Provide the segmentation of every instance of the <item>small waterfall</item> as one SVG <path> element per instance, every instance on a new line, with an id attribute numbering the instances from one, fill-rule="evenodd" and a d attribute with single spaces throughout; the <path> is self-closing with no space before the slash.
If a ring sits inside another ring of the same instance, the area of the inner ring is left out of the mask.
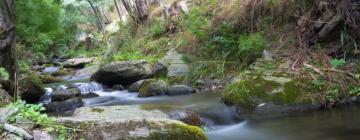
<path id="1" fill-rule="evenodd" d="M 77 87 L 79 90 L 80 88 L 81 94 L 85 94 L 96 91 L 103 90 L 103 86 L 101 84 L 94 82 L 90 82 L 92 83 L 79 84 Z"/>
<path id="2" fill-rule="evenodd" d="M 66 85 L 61 85 L 57 87 L 56 88 L 57 92 L 59 90 L 64 90 L 68 88 Z"/>
<path id="3" fill-rule="evenodd" d="M 51 88 L 45 88 L 45 93 L 42 100 L 42 103 L 46 104 L 51 103 L 51 99 L 52 101 L 51 96 L 51 95 L 53 91 L 53 89 Z"/>
<path id="4" fill-rule="evenodd" d="M 45 67 L 43 71 L 41 72 L 46 73 L 53 73 L 59 70 L 61 68 L 58 66 L 54 66 L 52 67 Z"/>

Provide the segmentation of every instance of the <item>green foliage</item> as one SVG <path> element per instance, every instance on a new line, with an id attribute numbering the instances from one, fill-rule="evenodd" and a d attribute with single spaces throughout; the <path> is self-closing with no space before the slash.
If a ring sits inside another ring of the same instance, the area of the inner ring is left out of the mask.
<path id="1" fill-rule="evenodd" d="M 326 91 L 325 96 L 326 101 L 331 102 L 329 103 L 334 103 L 339 101 L 340 99 L 341 87 L 338 85 L 331 85 L 333 86 L 329 87 L 330 88 Z"/>
<path id="2" fill-rule="evenodd" d="M 43 104 L 27 104 L 23 101 L 18 100 L 18 101 L 7 106 L 7 108 L 11 109 L 15 109 L 15 108 L 19 109 L 18 113 L 10 118 L 10 121 L 15 121 L 16 117 L 20 117 L 34 121 L 37 125 L 39 125 L 44 128 L 49 132 L 56 132 L 59 134 L 58 139 L 60 140 L 64 140 L 68 137 L 68 133 L 73 131 L 75 129 L 68 128 L 64 126 L 59 124 L 53 119 L 49 117 L 45 114 L 40 113 L 46 109 L 41 105 Z"/>
<path id="3" fill-rule="evenodd" d="M 244 107 L 244 109 L 252 109 L 256 104 L 256 102 L 252 99 L 251 94 L 249 90 L 247 90 L 246 85 L 243 83 L 245 82 L 235 82 L 237 83 L 233 83 L 226 86 L 223 94 L 222 99 L 226 104 L 233 105 L 239 105 Z"/>
<path id="4" fill-rule="evenodd" d="M 206 15 L 207 10 L 203 8 L 205 7 L 194 7 L 188 14 L 184 14 L 180 19 L 180 26 L 183 30 L 184 29 L 191 31 L 200 41 L 203 41 L 208 40 L 208 34 L 206 31 L 210 26 L 210 17 Z"/>
<path id="5" fill-rule="evenodd" d="M 32 44 L 33 48 L 37 51 L 41 52 L 45 52 L 48 47 L 53 44 L 56 37 L 58 36 L 62 29 L 60 27 L 60 12 L 61 8 L 59 4 L 52 0 L 26 0 L 28 1 L 20 0 L 16 0 L 16 11 L 17 19 L 16 34 L 18 37 L 19 41 Z"/>
<path id="6" fill-rule="evenodd" d="M 9 78 L 9 74 L 5 68 L 0 67 L 0 80 L 8 80 Z"/>
<path id="7" fill-rule="evenodd" d="M 166 28 L 167 22 L 165 19 L 161 18 L 156 18 L 153 23 L 149 26 L 148 31 L 147 31 L 150 36 L 155 38 L 159 37 L 165 33 L 166 32 Z"/>
<path id="8" fill-rule="evenodd" d="M 28 60 L 24 60 L 19 62 L 19 67 L 20 73 L 26 73 L 30 72 L 30 68 L 31 62 L 27 61 Z"/>
<path id="9" fill-rule="evenodd" d="M 241 35 L 238 40 L 238 55 L 242 56 L 246 55 L 245 56 L 249 54 L 253 54 L 257 55 L 261 54 L 261 53 L 264 48 L 266 44 L 266 40 L 264 36 L 260 33 L 254 33 L 256 34 L 245 35 Z"/>
<path id="10" fill-rule="evenodd" d="M 350 87 L 348 93 L 348 95 L 353 96 L 360 96 L 360 87 L 356 86 L 354 87 Z"/>
<path id="11" fill-rule="evenodd" d="M 347 62 L 343 59 L 331 59 L 330 63 L 333 68 L 339 68 L 345 65 L 346 63 Z"/>

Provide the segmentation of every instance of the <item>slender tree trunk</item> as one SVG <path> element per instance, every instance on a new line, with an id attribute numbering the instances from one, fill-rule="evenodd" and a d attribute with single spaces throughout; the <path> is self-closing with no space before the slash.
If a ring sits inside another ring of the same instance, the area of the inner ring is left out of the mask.
<path id="1" fill-rule="evenodd" d="M 104 23 L 102 19 L 101 13 L 98 7 L 94 5 L 94 4 L 91 0 L 87 0 L 87 1 L 90 5 L 96 17 L 98 29 L 101 31 L 105 30 L 104 29 Z"/>
<path id="2" fill-rule="evenodd" d="M 139 24 L 143 24 L 147 22 L 149 14 L 149 5 L 148 0 L 122 0 L 123 4 L 131 18 L 137 23 Z"/>
<path id="3" fill-rule="evenodd" d="M 1 0 L 0 3 L 0 67 L 4 68 L 9 72 L 10 76 L 9 81 L 8 92 L 13 95 L 16 95 L 17 91 L 17 56 L 16 52 L 15 31 L 15 27 L 16 23 L 14 7 L 14 1 L 12 0 Z"/>
<path id="4" fill-rule="evenodd" d="M 117 12 L 118 15 L 120 20 L 122 19 L 122 17 L 119 6 L 117 2 L 117 0 L 113 0 L 114 4 L 116 8 Z"/>

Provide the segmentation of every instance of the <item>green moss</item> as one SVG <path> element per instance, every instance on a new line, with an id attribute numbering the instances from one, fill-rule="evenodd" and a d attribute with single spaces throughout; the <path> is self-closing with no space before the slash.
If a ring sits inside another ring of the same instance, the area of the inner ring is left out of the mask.
<path id="1" fill-rule="evenodd" d="M 104 109 L 98 108 L 91 108 L 91 111 L 94 112 L 100 113 L 104 112 Z"/>
<path id="2" fill-rule="evenodd" d="M 153 79 L 149 80 L 145 80 L 141 86 L 140 85 L 139 93 L 139 97 L 146 97 L 158 95 L 165 95 L 167 91 L 167 83 L 165 81 L 161 80 L 158 80 Z"/>
<path id="3" fill-rule="evenodd" d="M 139 96 L 142 97 L 146 97 L 151 96 L 147 94 L 150 93 L 148 91 L 150 87 L 151 83 L 155 82 L 157 80 L 152 79 L 150 80 L 145 80 L 140 87 L 139 92 Z"/>
<path id="4" fill-rule="evenodd" d="M 192 126 L 181 123 L 176 123 L 178 124 L 170 124 L 165 127 L 167 131 L 167 133 L 154 132 L 150 134 L 150 137 L 146 139 L 148 140 L 206 140 L 208 139 L 203 130 L 200 128 L 196 126 Z"/>
<path id="5" fill-rule="evenodd" d="M 70 73 L 64 70 L 59 70 L 55 72 L 50 75 L 57 77 L 63 76 L 70 75 Z"/>
<path id="6" fill-rule="evenodd" d="M 45 92 L 43 83 L 42 79 L 38 76 L 34 75 L 30 75 L 30 76 L 25 77 L 21 79 L 20 80 L 19 85 L 21 94 L 20 95 L 22 99 L 30 103 L 32 103 L 37 102 L 40 98 Z"/>
<path id="7" fill-rule="evenodd" d="M 293 104 L 302 103 L 306 103 L 310 101 L 306 97 L 308 91 L 311 91 L 310 84 L 300 80 L 296 79 L 289 79 L 287 74 L 279 73 L 259 73 L 251 72 L 241 74 L 237 82 L 235 82 L 227 86 L 226 87 L 223 94 L 222 99 L 226 104 L 232 105 L 236 105 L 241 106 L 247 109 L 251 109 L 257 105 L 262 102 L 272 102 L 281 105 Z"/>
<path id="8" fill-rule="evenodd" d="M 47 75 L 41 77 L 42 81 L 44 84 L 59 83 L 65 81 L 63 79 L 51 76 Z"/>

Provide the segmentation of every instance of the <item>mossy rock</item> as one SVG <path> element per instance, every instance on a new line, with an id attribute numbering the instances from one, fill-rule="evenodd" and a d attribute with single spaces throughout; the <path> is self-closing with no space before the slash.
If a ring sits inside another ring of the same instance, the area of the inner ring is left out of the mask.
<path id="1" fill-rule="evenodd" d="M 311 96 L 312 87 L 311 82 L 301 79 L 295 79 L 291 78 L 289 74 L 278 72 L 243 72 L 236 81 L 226 87 L 223 94 L 222 99 L 226 104 L 231 105 L 236 105 L 250 110 L 262 103 L 266 102 L 270 102 L 274 103 L 278 105 L 286 105 L 303 104 L 312 103 Z"/>
<path id="2" fill-rule="evenodd" d="M 64 82 L 64 80 L 60 78 L 47 75 L 41 77 L 43 83 L 46 84 L 57 83 Z"/>
<path id="3" fill-rule="evenodd" d="M 165 105 L 155 105 L 147 104 L 145 105 L 141 105 L 141 109 L 150 111 L 153 110 L 159 110 L 167 114 L 170 118 L 174 120 L 178 120 L 185 123 L 189 125 L 197 126 L 201 126 L 202 123 L 201 122 L 200 115 L 197 113 L 189 109 L 185 109 L 177 106 Z"/>
<path id="4" fill-rule="evenodd" d="M 13 99 L 6 91 L 1 88 L 1 84 L 0 87 L 0 107 L 4 106 L 12 102 L 13 100 Z"/>
<path id="5" fill-rule="evenodd" d="M 66 117 L 60 117 L 56 118 L 58 122 L 65 125 L 74 128 L 75 125 L 77 129 L 84 130 L 83 132 L 77 133 L 72 136 L 77 139 L 82 138 L 88 140 L 110 139 L 123 140 L 207 140 L 207 137 L 204 132 L 200 127 L 188 125 L 177 120 L 173 120 L 165 113 L 157 109 L 153 110 L 154 106 L 146 107 L 151 110 L 144 110 L 140 105 L 130 105 L 126 106 L 117 106 L 95 107 L 85 107 L 77 109 L 72 116 Z"/>
<path id="6" fill-rule="evenodd" d="M 168 86 L 166 82 L 162 80 L 157 80 L 151 79 L 153 80 L 147 80 L 142 83 L 140 87 L 139 93 L 139 97 L 144 97 L 157 96 L 161 96 L 166 94 L 168 90 Z"/>
<path id="7" fill-rule="evenodd" d="M 70 75 L 70 73 L 64 70 L 59 70 L 51 74 L 52 76 L 57 77 L 65 76 Z"/>
<path id="8" fill-rule="evenodd" d="M 38 102 L 40 98 L 44 95 L 45 92 L 43 83 L 42 79 L 38 76 L 34 75 L 30 75 L 20 79 L 19 85 L 20 89 L 20 95 L 21 99 L 26 101 L 28 103 L 34 103 Z"/>
<path id="9" fill-rule="evenodd" d="M 201 128 L 180 123 L 176 123 L 174 124 L 170 124 L 165 126 L 166 130 L 167 128 L 167 133 L 159 132 L 155 132 L 151 133 L 149 138 L 143 139 L 146 140 L 206 140 L 208 139 L 204 132 Z"/>

